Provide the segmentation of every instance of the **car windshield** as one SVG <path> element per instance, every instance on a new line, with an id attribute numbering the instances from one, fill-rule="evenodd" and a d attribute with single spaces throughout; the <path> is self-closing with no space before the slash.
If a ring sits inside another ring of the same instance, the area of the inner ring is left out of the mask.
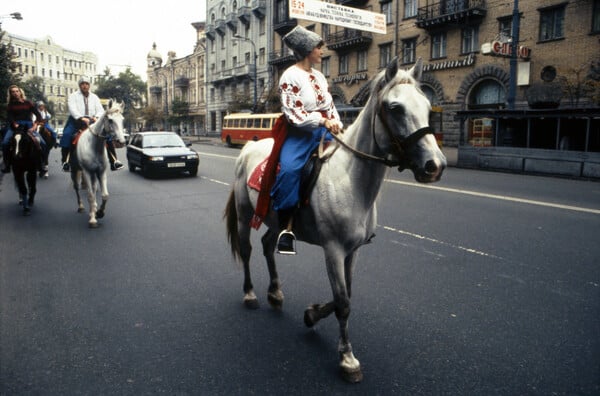
<path id="1" fill-rule="evenodd" d="M 160 147 L 185 147 L 185 145 L 179 136 L 174 134 L 161 134 L 159 135 L 150 135 L 145 137 L 143 141 L 143 148 Z"/>

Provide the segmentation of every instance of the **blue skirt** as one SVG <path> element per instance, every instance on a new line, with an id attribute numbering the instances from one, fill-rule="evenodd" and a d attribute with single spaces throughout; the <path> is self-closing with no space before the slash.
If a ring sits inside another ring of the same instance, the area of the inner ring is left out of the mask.
<path id="1" fill-rule="evenodd" d="M 299 192 L 300 186 L 301 172 L 304 166 L 310 157 L 311 153 L 317 148 L 324 133 L 326 142 L 332 140 L 331 134 L 324 127 L 320 127 L 312 131 L 307 131 L 289 127 L 286 139 L 281 149 L 280 156 L 280 169 L 278 173 L 274 184 L 271 190 L 271 197 L 274 210 L 289 209 L 295 207 L 298 203 L 300 199 Z"/>

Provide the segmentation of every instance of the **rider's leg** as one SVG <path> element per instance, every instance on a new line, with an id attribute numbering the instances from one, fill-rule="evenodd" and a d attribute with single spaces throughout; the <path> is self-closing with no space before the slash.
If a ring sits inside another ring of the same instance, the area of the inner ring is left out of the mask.
<path id="1" fill-rule="evenodd" d="M 14 133 L 11 128 L 7 128 L 6 133 L 2 141 L 2 147 L 3 163 L 4 161 L 3 167 L 1 171 L 4 173 L 9 173 L 10 171 L 11 160 L 10 153 L 10 141 Z"/>
<path id="2" fill-rule="evenodd" d="M 61 161 L 63 169 L 66 173 L 70 171 L 69 159 L 69 155 L 71 150 L 72 141 L 74 133 L 77 129 L 76 122 L 77 122 L 73 117 L 69 116 L 63 130 L 63 134 L 60 140 L 59 144 L 61 147 Z"/>
<path id="3" fill-rule="evenodd" d="M 115 171 L 121 169 L 124 165 L 117 159 L 117 155 L 115 147 L 113 142 L 112 139 L 108 139 L 106 143 L 107 153 L 109 158 L 111 170 Z"/>
<path id="4" fill-rule="evenodd" d="M 279 229 L 280 231 L 278 238 L 277 245 L 277 252 L 281 254 L 285 254 L 292 255 L 296 254 L 295 247 L 295 236 L 292 231 L 292 224 L 293 216 L 295 212 L 295 208 L 288 209 L 282 209 L 277 212 L 278 216 Z"/>

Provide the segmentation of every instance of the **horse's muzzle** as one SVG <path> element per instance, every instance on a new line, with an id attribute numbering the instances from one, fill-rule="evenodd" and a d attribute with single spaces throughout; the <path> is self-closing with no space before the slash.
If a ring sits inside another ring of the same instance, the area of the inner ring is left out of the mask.
<path id="1" fill-rule="evenodd" d="M 446 157 L 427 160 L 422 168 L 413 168 L 413 172 L 417 181 L 421 183 L 428 183 L 435 182 L 439 181 L 445 168 L 446 168 L 447 164 Z"/>

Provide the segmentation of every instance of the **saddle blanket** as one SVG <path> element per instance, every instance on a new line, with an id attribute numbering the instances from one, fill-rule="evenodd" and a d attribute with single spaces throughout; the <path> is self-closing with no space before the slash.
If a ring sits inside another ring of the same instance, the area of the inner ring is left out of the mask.
<path id="1" fill-rule="evenodd" d="M 269 157 L 267 157 L 257 165 L 251 174 L 248 180 L 247 185 L 251 188 L 257 191 L 261 192 L 261 185 L 265 170 Z M 277 166 L 276 172 L 278 172 L 280 168 L 279 163 Z"/>

